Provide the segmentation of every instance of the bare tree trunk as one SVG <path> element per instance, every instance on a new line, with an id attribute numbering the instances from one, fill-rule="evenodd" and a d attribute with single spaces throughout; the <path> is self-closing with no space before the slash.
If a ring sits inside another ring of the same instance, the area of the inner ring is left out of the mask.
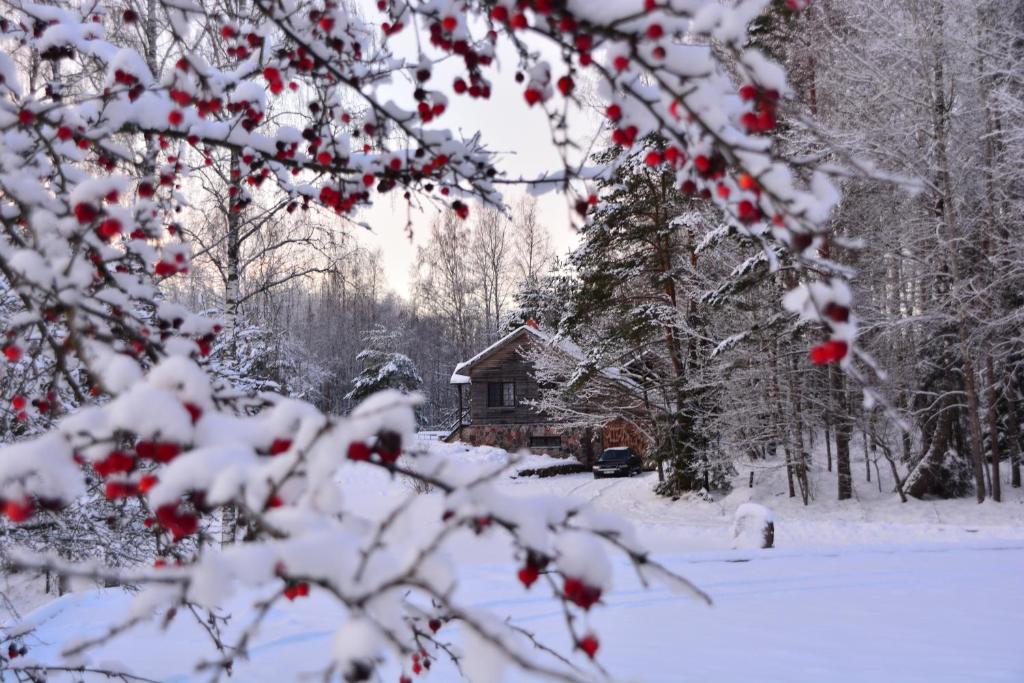
<path id="1" fill-rule="evenodd" d="M 984 502 L 986 491 L 982 439 L 979 413 L 980 411 L 973 364 L 969 354 L 965 325 L 961 322 L 960 329 L 961 348 L 964 356 L 963 361 L 964 383 L 968 406 L 968 424 L 974 476 L 976 488 L 976 498 L 979 503 Z"/>
<path id="2" fill-rule="evenodd" d="M 939 422 L 930 441 L 917 465 L 913 468 L 904 481 L 904 489 L 908 495 L 919 499 L 929 490 L 932 480 L 932 471 L 943 459 L 948 448 L 952 430 L 952 425 L 956 412 L 943 401 L 940 410 Z"/>
<path id="3" fill-rule="evenodd" d="M 832 472 L 832 459 L 833 461 L 831 439 L 829 423 L 829 417 L 827 414 L 824 425 L 824 440 L 826 448 L 827 462 L 827 471 Z"/>
<path id="4" fill-rule="evenodd" d="M 1001 453 L 999 443 L 999 437 L 997 407 L 996 380 L 993 360 L 990 352 L 986 358 L 986 370 L 988 377 L 988 384 L 986 394 L 988 426 L 990 434 L 991 449 L 991 492 L 994 502 L 1001 502 L 1001 488 L 1000 473 Z"/>
<path id="5" fill-rule="evenodd" d="M 778 343 L 771 347 L 772 368 L 771 381 L 771 399 L 773 404 L 775 424 L 771 428 L 775 445 L 771 446 L 774 456 L 777 449 L 777 444 L 781 441 L 784 451 L 789 497 L 796 497 L 794 481 L 794 463 L 790 445 L 790 439 L 785 433 L 784 424 L 786 423 L 779 380 Z"/>
<path id="6" fill-rule="evenodd" d="M 792 421 L 790 431 L 792 435 L 794 452 L 797 458 L 796 465 L 797 481 L 800 487 L 803 505 L 808 505 L 810 496 L 808 475 L 807 454 L 804 449 L 802 441 L 802 429 L 801 396 L 800 389 L 797 379 L 798 368 L 795 354 L 791 356 L 791 367 L 789 375 L 789 384 L 792 413 Z"/>
<path id="7" fill-rule="evenodd" d="M 837 417 L 834 427 L 836 443 L 836 467 L 838 484 L 837 489 L 838 500 L 844 500 L 852 498 L 852 478 L 849 443 L 852 429 L 848 418 L 844 376 L 834 368 L 830 366 L 831 390 L 835 397 L 836 413 Z"/>
<path id="8" fill-rule="evenodd" d="M 794 469 L 790 446 L 784 445 L 784 450 L 786 467 L 789 497 L 792 498 L 796 496 L 794 480 Z"/>
<path id="9" fill-rule="evenodd" d="M 865 415 L 864 422 L 864 426 L 862 430 L 863 451 L 865 463 L 866 482 L 871 483 L 871 472 L 870 465 L 871 461 L 869 456 L 868 445 L 868 433 L 867 418 Z"/>
<path id="10" fill-rule="evenodd" d="M 241 210 L 233 206 L 233 198 L 238 196 L 240 181 L 229 172 L 239 167 L 240 160 L 238 152 L 233 149 L 230 155 L 228 177 L 232 178 L 229 187 L 234 188 L 234 193 L 229 190 L 225 220 L 226 228 L 225 298 L 225 314 L 227 350 L 228 357 L 233 360 L 237 353 L 237 338 L 240 295 L 241 257 Z M 228 504 L 221 509 L 221 545 L 225 546 L 235 542 L 237 531 L 237 511 L 234 505 Z"/>
<path id="11" fill-rule="evenodd" d="M 1019 419 L 1017 409 L 1017 393 L 1011 380 L 1008 384 L 1007 409 L 1007 433 L 1009 445 L 1009 453 L 1011 464 L 1011 487 L 1020 489 L 1021 483 L 1021 474 L 1020 461 L 1021 457 L 1020 446 Z"/>
<path id="12" fill-rule="evenodd" d="M 885 458 L 889 464 L 894 483 L 894 487 L 899 496 L 902 503 L 907 503 L 907 498 L 903 483 L 900 478 L 898 472 L 895 459 L 892 452 L 887 443 L 882 442 L 880 445 Z M 880 491 L 881 487 L 879 483 Z"/>

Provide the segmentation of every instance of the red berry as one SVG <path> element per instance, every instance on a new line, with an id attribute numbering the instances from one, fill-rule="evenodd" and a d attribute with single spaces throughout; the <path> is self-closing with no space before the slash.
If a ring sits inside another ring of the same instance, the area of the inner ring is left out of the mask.
<path id="1" fill-rule="evenodd" d="M 748 200 L 741 200 L 737 206 L 737 213 L 741 222 L 749 224 L 758 221 L 761 217 L 761 211 L 754 203 Z"/>
<path id="2" fill-rule="evenodd" d="M 792 248 L 798 252 L 802 252 L 813 244 L 813 236 L 803 232 L 791 232 L 791 238 Z M 780 225 L 784 224 L 784 222 L 781 224 L 777 222 L 773 219 L 773 223 Z"/>
<path id="3" fill-rule="evenodd" d="M 435 633 L 441 628 L 442 624 L 441 620 L 436 618 L 428 620 L 428 627 Z"/>
<path id="4" fill-rule="evenodd" d="M 601 593 L 601 589 L 596 587 L 590 586 L 578 579 L 571 577 L 566 577 L 564 581 L 564 594 L 566 599 L 587 610 L 600 599 Z"/>
<path id="5" fill-rule="evenodd" d="M 750 133 L 760 132 L 760 121 L 759 123 L 758 115 L 752 112 L 745 112 L 740 118 L 741 125 Z"/>
<path id="6" fill-rule="evenodd" d="M 17 345 L 9 344 L 3 348 L 3 354 L 9 362 L 17 362 L 22 356 L 22 350 Z"/>
<path id="7" fill-rule="evenodd" d="M 35 508 L 34 502 L 30 497 L 26 497 L 19 501 L 8 501 L 4 504 L 3 511 L 6 516 L 14 523 L 20 523 L 28 520 L 34 514 Z"/>
<path id="8" fill-rule="evenodd" d="M 139 479 L 138 486 L 138 492 L 145 493 L 152 489 L 158 482 L 158 478 L 152 474 L 146 474 Z"/>
<path id="9" fill-rule="evenodd" d="M 292 601 L 298 597 L 304 597 L 309 595 L 309 585 L 305 582 L 299 582 L 288 585 L 285 589 L 283 594 L 288 600 Z"/>
<path id="10" fill-rule="evenodd" d="M 59 140 L 65 141 L 69 140 L 73 137 L 73 133 L 71 129 L 67 126 L 60 126 L 57 131 L 57 136 Z"/>
<path id="11" fill-rule="evenodd" d="M 178 456 L 181 452 L 181 448 L 178 444 L 167 442 L 159 442 L 155 444 L 153 458 L 158 462 L 165 463 L 169 462 Z"/>
<path id="12" fill-rule="evenodd" d="M 19 111 L 18 118 L 19 122 L 23 125 L 28 125 L 32 123 L 35 119 L 35 115 L 31 110 L 23 109 Z"/>
<path id="13" fill-rule="evenodd" d="M 129 482 L 117 481 L 110 481 L 106 483 L 104 492 L 105 496 L 108 500 L 114 500 L 131 497 L 138 492 L 137 486 Z"/>
<path id="14" fill-rule="evenodd" d="M 364 442 L 352 442 L 347 449 L 347 456 L 350 460 L 357 461 L 364 461 L 369 459 L 371 452 L 370 448 Z"/>
<path id="15" fill-rule="evenodd" d="M 199 406 L 191 402 L 187 402 L 183 404 L 190 416 L 192 423 L 195 424 L 201 417 L 203 413 L 203 409 Z"/>
<path id="16" fill-rule="evenodd" d="M 289 439 L 275 439 L 272 443 L 269 449 L 270 455 L 277 455 L 285 452 L 291 448 L 293 442 Z"/>
<path id="17" fill-rule="evenodd" d="M 168 93 L 171 99 L 180 106 L 187 106 L 191 103 L 192 99 L 191 95 L 187 92 L 182 90 L 173 89 Z"/>
<path id="18" fill-rule="evenodd" d="M 582 638 L 579 643 L 579 647 L 592 659 L 599 648 L 599 643 L 596 637 L 592 634 L 588 634 Z"/>
<path id="19" fill-rule="evenodd" d="M 27 404 L 27 400 L 24 396 L 20 395 L 15 395 L 11 400 L 12 407 L 16 410 L 20 410 L 24 409 Z"/>
<path id="20" fill-rule="evenodd" d="M 77 220 L 81 224 L 87 224 L 92 222 L 98 217 L 98 211 L 95 206 L 87 202 L 83 202 L 75 205 L 73 210 Z"/>
<path id="21" fill-rule="evenodd" d="M 167 277 L 175 274 L 179 271 L 175 264 L 164 261 L 158 261 L 154 267 L 154 273 L 161 277 Z"/>
<path id="22" fill-rule="evenodd" d="M 663 158 L 660 152 L 656 151 L 651 151 L 646 155 L 645 162 L 648 166 L 655 167 L 662 163 Z"/>
<path id="23" fill-rule="evenodd" d="M 119 220 L 112 218 L 106 218 L 96 230 L 97 235 L 103 240 L 108 241 L 120 235 L 122 231 L 122 226 Z"/>
<path id="24" fill-rule="evenodd" d="M 517 575 L 520 582 L 528 589 L 539 577 L 539 569 L 531 564 L 524 565 L 519 571 Z"/>
<path id="25" fill-rule="evenodd" d="M 508 21 L 509 16 L 508 9 L 501 5 L 495 5 L 492 9 L 490 15 L 494 21 L 503 22 Z"/>
<path id="26" fill-rule="evenodd" d="M 840 361 L 845 357 L 848 351 L 848 346 L 846 342 L 841 340 L 829 340 L 811 349 L 809 354 L 811 362 L 817 365 L 822 365 Z"/>
<path id="27" fill-rule="evenodd" d="M 563 96 L 567 96 L 574 90 L 574 80 L 569 76 L 562 76 L 557 82 L 557 87 Z"/>
<path id="28" fill-rule="evenodd" d="M 133 469 L 135 465 L 135 460 L 130 454 L 120 451 L 112 451 L 103 459 L 93 463 L 93 467 L 100 476 L 105 478 L 113 474 L 127 473 Z"/>
<path id="29" fill-rule="evenodd" d="M 450 32 L 454 31 L 457 27 L 458 23 L 456 18 L 451 16 L 446 16 L 442 21 L 442 27 L 446 32 Z"/>
<path id="30" fill-rule="evenodd" d="M 613 63 L 614 68 L 618 71 L 623 71 L 627 69 L 629 65 L 629 58 L 623 55 L 619 55 L 614 58 Z"/>
<path id="31" fill-rule="evenodd" d="M 649 25 L 646 31 L 646 35 L 650 38 L 656 40 L 660 38 L 664 35 L 664 31 L 660 24 L 654 23 Z"/>
<path id="32" fill-rule="evenodd" d="M 524 96 L 529 106 L 533 106 L 542 99 L 542 93 L 538 90 L 534 88 L 529 88 L 524 92 Z"/>
<path id="33" fill-rule="evenodd" d="M 175 541 L 179 540 L 194 533 L 198 528 L 198 519 L 194 514 L 185 512 L 179 512 L 176 503 L 170 503 L 157 508 L 155 515 L 157 521 L 166 529 L 171 532 L 172 536 Z"/>
<path id="34" fill-rule="evenodd" d="M 837 323 L 844 323 L 848 321 L 850 312 L 849 308 L 831 301 L 824 309 L 823 312 L 826 317 Z"/>
<path id="35" fill-rule="evenodd" d="M 622 112 L 621 107 L 617 104 L 612 104 L 607 107 L 606 112 L 607 117 L 612 121 L 616 122 L 620 120 L 622 116 Z"/>

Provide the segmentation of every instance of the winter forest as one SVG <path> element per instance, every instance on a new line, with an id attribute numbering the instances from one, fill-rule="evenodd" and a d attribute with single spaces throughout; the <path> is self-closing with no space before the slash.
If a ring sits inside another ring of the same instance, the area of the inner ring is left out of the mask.
<path id="1" fill-rule="evenodd" d="M 0 681 L 674 682 L 1024 681 L 1019 615 L 1024 611 L 1024 438 L 1024 4 L 1011 0 L 0 0 Z"/>

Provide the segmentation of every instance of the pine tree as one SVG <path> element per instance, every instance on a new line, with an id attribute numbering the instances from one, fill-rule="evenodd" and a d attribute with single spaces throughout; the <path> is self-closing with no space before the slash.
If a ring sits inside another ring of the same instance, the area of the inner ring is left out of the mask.
<path id="1" fill-rule="evenodd" d="M 367 347 L 357 355 L 357 359 L 362 365 L 362 370 L 352 381 L 353 386 L 345 398 L 355 403 L 360 402 L 372 394 L 388 389 L 396 389 L 405 393 L 417 391 L 424 383 L 413 361 L 407 356 L 396 351 L 398 334 L 378 325 L 369 331 L 365 336 Z"/>
<path id="2" fill-rule="evenodd" d="M 645 420 L 655 442 L 648 456 L 658 464 L 661 481 L 658 491 L 671 496 L 685 490 L 724 486 L 724 472 L 707 453 L 712 438 L 704 417 L 713 411 L 714 391 L 702 380 L 703 358 L 708 355 L 694 329 L 703 325 L 691 292 L 697 234 L 680 220 L 704 223 L 712 216 L 703 214 L 706 202 L 678 190 L 674 173 L 657 165 L 669 152 L 653 136 L 625 158 L 614 175 L 600 185 L 601 201 L 582 230 L 581 246 L 567 260 L 571 285 L 547 300 L 561 302 L 560 331 L 586 350 L 589 360 L 571 385 L 553 391 L 572 391 L 610 366 L 619 369 L 639 394 L 647 413 Z M 610 166 L 627 152 L 616 146 L 597 155 L 596 163 Z"/>

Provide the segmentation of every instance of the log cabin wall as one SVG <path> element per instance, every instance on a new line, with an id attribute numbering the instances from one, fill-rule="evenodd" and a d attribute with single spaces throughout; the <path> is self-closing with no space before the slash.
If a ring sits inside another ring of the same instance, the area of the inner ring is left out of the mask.
<path id="1" fill-rule="evenodd" d="M 474 425 L 545 423 L 549 420 L 532 409 L 525 401 L 538 399 L 538 386 L 534 379 L 532 366 L 522 358 L 522 353 L 527 345 L 533 343 L 529 333 L 522 332 L 505 345 L 474 364 L 470 371 L 471 382 L 469 386 L 470 410 L 470 423 Z M 504 385 L 510 383 L 515 386 L 515 406 L 493 405 L 494 401 L 489 401 L 489 384 Z"/>
<path id="2" fill-rule="evenodd" d="M 632 424 L 624 419 L 618 418 L 604 425 L 601 431 L 601 448 L 629 447 L 634 453 L 642 457 L 646 456 L 651 444 L 646 436 Z"/>
<path id="3" fill-rule="evenodd" d="M 470 378 L 471 384 L 463 384 L 469 404 L 469 422 L 451 433 L 449 440 L 457 439 L 470 444 L 495 446 L 513 452 L 525 449 L 538 454 L 571 455 L 590 465 L 605 447 L 628 446 L 643 458 L 650 446 L 643 434 L 627 421 L 618 418 L 601 428 L 575 428 L 553 422 L 549 417 L 535 411 L 526 402 L 539 398 L 539 389 L 533 375 L 533 366 L 522 357 L 529 344 L 537 343 L 532 334 L 523 329 L 462 371 Z M 514 392 L 514 401 L 508 400 Z"/>

